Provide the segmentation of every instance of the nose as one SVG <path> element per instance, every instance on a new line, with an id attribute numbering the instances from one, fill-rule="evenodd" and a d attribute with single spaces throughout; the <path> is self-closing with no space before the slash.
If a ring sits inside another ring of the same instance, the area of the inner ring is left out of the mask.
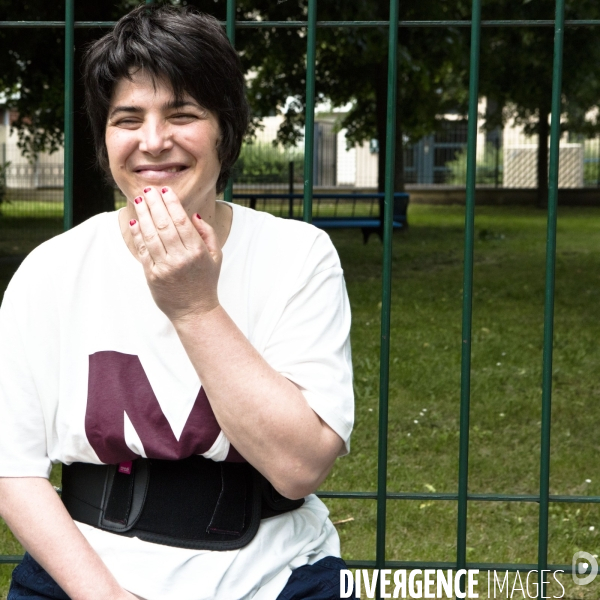
<path id="1" fill-rule="evenodd" d="M 172 132 L 168 124 L 156 119 L 147 119 L 144 124 L 139 130 L 140 134 L 140 141 L 139 146 L 140 150 L 153 156 L 157 156 L 173 147 Z"/>

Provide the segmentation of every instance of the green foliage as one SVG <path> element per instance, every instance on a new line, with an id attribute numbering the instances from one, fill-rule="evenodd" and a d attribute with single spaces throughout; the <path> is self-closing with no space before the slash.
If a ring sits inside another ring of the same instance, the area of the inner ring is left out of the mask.
<path id="1" fill-rule="evenodd" d="M 597 143 L 593 144 L 588 139 L 587 143 L 584 142 L 584 186 L 596 187 L 600 181 L 600 144 Z"/>
<path id="2" fill-rule="evenodd" d="M 553 69 L 553 43 L 554 31 L 552 27 L 504 27 L 485 30 L 482 34 L 480 77 L 480 93 L 495 102 L 499 109 L 487 115 L 486 127 L 491 130 L 511 119 L 524 127 L 527 135 L 537 134 L 540 115 L 547 115 L 550 111 Z M 600 46 L 597 42 L 598 30 L 594 27 L 566 27 L 564 34 L 563 69 L 562 74 L 562 129 L 584 133 L 590 136 L 600 131 L 600 119 L 597 114 L 590 123 L 586 118 L 591 108 L 597 105 L 600 94 Z M 484 19 L 554 19 L 556 0 L 542 0 L 519 2 L 508 0 L 486 0 L 484 11 Z M 600 4 L 595 0 L 565 0 L 565 15 L 567 19 L 600 19 Z"/>
<path id="3" fill-rule="evenodd" d="M 379 183 L 383 183 L 383 168 L 385 161 L 388 43 L 388 27 L 322 28 L 318 30 L 316 53 L 316 86 L 317 102 L 327 101 L 334 107 L 345 107 L 347 112 L 339 117 L 338 128 L 345 128 L 348 141 L 354 143 L 375 138 L 379 140 Z M 398 144 L 414 141 L 438 129 L 440 122 L 436 117 L 450 109 L 464 109 L 466 98 L 466 74 L 468 53 L 465 46 L 466 38 L 457 28 L 400 28 L 399 34 L 396 139 Z M 236 44 L 243 48 L 242 61 L 247 70 L 256 74 L 249 82 L 248 96 L 255 116 L 259 118 L 279 110 L 284 118 L 278 132 L 278 141 L 286 145 L 294 145 L 303 135 L 306 83 L 306 29 L 262 28 L 260 30 L 240 29 L 236 34 Z M 331 0 L 319 5 L 319 20 L 345 21 L 360 20 L 387 20 L 389 16 L 389 0 L 361 0 L 354 2 Z M 238 17 L 260 20 L 306 20 L 306 2 L 302 0 L 275 2 L 271 0 L 257 0 L 250 3 L 239 1 Z M 466 18 L 466 3 L 461 0 L 407 0 L 400 3 L 400 20 Z M 395 189 L 399 191 L 403 188 L 402 152 L 396 152 Z"/>
<path id="4" fill-rule="evenodd" d="M 496 155 L 497 151 L 494 143 L 487 143 L 484 150 L 483 157 L 477 161 L 476 168 L 476 184 L 491 185 L 495 184 L 496 180 Z M 466 185 L 467 157 L 467 148 L 466 147 L 457 153 L 455 160 L 446 163 L 446 167 L 448 171 L 446 183 L 450 185 L 458 185 L 462 186 Z M 503 154 L 500 148 L 498 159 L 498 184 L 502 186 Z"/>
<path id="5" fill-rule="evenodd" d="M 236 162 L 234 176 L 236 183 L 249 183 L 255 181 L 274 183 L 287 183 L 289 179 L 289 163 L 294 162 L 294 181 L 303 182 L 303 167 L 304 155 L 302 151 L 295 149 L 284 150 L 269 143 L 255 143 L 243 145 L 238 161 Z"/>
<path id="6" fill-rule="evenodd" d="M 33 30 L 13 29 L 0 29 L 0 43 L 7 51 L 0 54 L 0 91 L 6 95 L 8 108 L 16 111 L 17 119 L 11 126 L 18 130 L 20 148 L 28 158 L 32 158 L 43 149 L 54 151 L 62 144 L 64 113 L 64 31 L 59 28 Z M 0 18 L 10 20 L 24 19 L 37 20 L 64 20 L 64 5 L 60 2 L 45 2 L 41 0 L 33 0 L 19 5 L 9 0 L 0 0 Z"/>
<path id="7" fill-rule="evenodd" d="M 328 100 L 335 106 L 352 105 L 349 111 L 338 124 L 347 129 L 349 141 L 358 142 L 378 137 L 382 149 L 385 132 L 385 107 L 387 88 L 387 27 L 375 28 L 320 28 L 317 38 L 317 59 L 316 80 L 317 100 Z M 398 125 L 409 140 L 416 140 L 437 128 L 436 115 L 465 103 L 464 74 L 466 56 L 458 30 L 433 28 L 405 29 L 400 30 L 398 58 Z M 304 123 L 306 34 L 303 29 L 261 29 L 257 31 L 240 30 L 237 35 L 240 47 L 244 48 L 242 59 L 246 68 L 257 73 L 249 83 L 249 99 L 257 117 L 271 114 L 276 107 L 285 115 L 277 139 L 284 144 L 294 144 L 301 136 Z M 387 20 L 390 4 L 385 0 L 374 0 L 348 3 L 341 0 L 336 0 L 319 5 L 319 20 Z M 273 2 L 269 0 L 257 0 L 246 8 L 244 1 L 238 3 L 240 17 L 264 20 L 306 19 L 305 1 Z M 409 0 L 400 3 L 400 19 L 439 18 L 464 18 L 462 3 L 456 0 Z"/>
<path id="8" fill-rule="evenodd" d="M 64 30 L 60 28 L 32 29 L 0 29 L 0 46 L 8 51 L 0 52 L 0 92 L 6 96 L 8 107 L 16 112 L 16 120 L 12 125 L 19 133 L 19 146 L 27 157 L 32 158 L 42 150 L 55 151 L 63 144 L 64 110 Z M 0 0 L 0 20 L 49 20 L 62 21 L 65 17 L 64 1 L 29 0 L 23 3 L 16 3 L 12 0 Z M 140 3 L 135 0 L 95 0 L 91 2 L 76 2 L 75 19 L 79 21 L 109 21 L 118 19 Z M 105 35 L 106 29 L 77 29 L 74 43 L 79 51 L 90 40 Z M 202 9 L 220 18 L 224 17 L 223 11 L 215 11 L 215 3 L 210 0 L 200 0 L 195 3 Z M 76 64 L 75 78 L 79 80 L 80 70 Z M 76 110 L 81 111 L 84 107 L 78 106 Z"/>

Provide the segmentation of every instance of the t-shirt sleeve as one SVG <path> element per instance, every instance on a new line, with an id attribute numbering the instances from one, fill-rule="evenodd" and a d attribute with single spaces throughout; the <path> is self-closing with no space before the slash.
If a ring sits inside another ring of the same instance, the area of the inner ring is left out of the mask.
<path id="1" fill-rule="evenodd" d="M 51 466 L 47 453 L 45 422 L 34 379 L 31 372 L 21 328 L 26 301 L 19 303 L 18 295 L 9 285 L 0 308 L 0 477 L 49 477 Z"/>
<path id="2" fill-rule="evenodd" d="M 351 315 L 343 274 L 336 252 L 328 237 L 323 233 L 311 249 L 299 281 L 267 343 L 263 356 L 273 368 L 299 386 L 310 406 L 345 442 L 345 455 L 349 450 L 349 443 L 354 417 L 354 404 L 350 342 L 350 331 Z"/>

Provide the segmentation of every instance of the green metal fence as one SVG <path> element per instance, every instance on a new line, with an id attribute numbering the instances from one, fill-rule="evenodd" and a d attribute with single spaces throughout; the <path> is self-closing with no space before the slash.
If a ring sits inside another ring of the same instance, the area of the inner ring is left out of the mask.
<path id="1" fill-rule="evenodd" d="M 378 471 L 376 492 L 321 492 L 322 498 L 369 499 L 377 501 L 376 559 L 349 561 L 349 566 L 357 568 L 423 568 L 499 570 L 561 570 L 572 573 L 572 566 L 548 564 L 548 524 L 550 503 L 600 503 L 600 496 L 549 495 L 553 335 L 558 182 L 562 65 L 564 30 L 569 26 L 600 26 L 600 20 L 565 20 L 565 0 L 556 0 L 554 20 L 481 20 L 481 0 L 472 0 L 471 20 L 444 20 L 399 21 L 399 0 L 390 0 L 389 21 L 317 21 L 317 0 L 308 0 L 307 21 L 235 21 L 235 0 L 227 0 L 226 31 L 233 44 L 236 28 L 307 28 L 305 153 L 303 215 L 305 221 L 310 222 L 312 213 L 316 50 L 316 36 L 319 28 L 389 27 L 387 122 L 381 325 Z M 482 27 L 554 27 L 554 54 L 552 94 L 550 160 L 546 256 L 541 439 L 539 494 L 473 494 L 468 492 L 469 432 L 473 283 L 474 222 L 480 36 Z M 456 493 L 388 493 L 387 488 L 388 399 L 390 352 L 391 272 L 395 136 L 389 134 L 395 130 L 396 109 L 398 28 L 455 27 L 471 28 L 467 177 L 465 219 L 461 363 L 459 468 Z M 539 504 L 538 564 L 511 563 L 467 563 L 467 508 L 471 501 L 486 502 L 526 502 Z M 458 508 L 455 562 L 386 561 L 386 510 L 388 500 L 456 501 Z M 0 28 L 65 28 L 65 111 L 64 228 L 72 227 L 73 177 L 73 128 L 74 28 L 79 27 L 110 27 L 112 22 L 74 22 L 74 0 L 66 0 L 65 21 L 3 21 Z M 14 563 L 21 559 L 17 556 L 0 556 L 0 563 Z M 540 584 L 538 598 L 545 597 L 545 586 Z M 231 184 L 226 191 L 226 199 L 231 200 Z"/>

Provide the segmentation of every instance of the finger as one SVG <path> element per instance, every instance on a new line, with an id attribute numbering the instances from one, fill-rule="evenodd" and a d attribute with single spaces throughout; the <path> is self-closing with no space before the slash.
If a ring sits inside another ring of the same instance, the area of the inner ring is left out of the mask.
<path id="1" fill-rule="evenodd" d="M 185 248 L 190 250 L 199 248 L 201 239 L 198 234 L 198 232 L 190 220 L 177 195 L 173 192 L 171 188 L 163 187 L 161 193 L 163 201 L 181 240 Z"/>
<path id="2" fill-rule="evenodd" d="M 137 218 L 137 224 L 140 230 L 140 233 L 143 238 L 145 248 L 154 262 L 163 262 L 166 256 L 166 250 L 156 228 L 147 203 L 144 197 L 140 195 L 133 200 Z"/>
<path id="3" fill-rule="evenodd" d="M 143 192 L 143 196 L 149 209 L 149 214 L 153 222 L 153 227 L 161 241 L 167 254 L 177 256 L 183 254 L 185 250 L 177 229 L 167 208 L 159 189 L 152 187 L 146 187 Z M 145 222 L 141 222 L 142 231 L 145 235 Z"/>
<path id="4" fill-rule="evenodd" d="M 203 220 L 199 214 L 195 214 L 192 220 L 193 225 L 200 235 L 201 238 L 212 257 L 215 261 L 220 262 L 222 254 L 221 248 L 215 231 L 207 222 Z"/>
<path id="5" fill-rule="evenodd" d="M 134 245 L 137 251 L 139 259 L 145 269 L 150 268 L 154 262 L 149 252 L 138 221 L 132 218 L 129 223 L 131 233 Z"/>

